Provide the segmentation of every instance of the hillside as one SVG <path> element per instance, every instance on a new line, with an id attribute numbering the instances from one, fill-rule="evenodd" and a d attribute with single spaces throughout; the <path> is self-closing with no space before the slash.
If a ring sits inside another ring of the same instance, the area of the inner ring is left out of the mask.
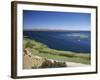
<path id="1" fill-rule="evenodd" d="M 62 67 L 60 66 L 64 67 L 68 65 L 67 64 L 66 62 L 70 62 L 68 66 L 72 66 L 74 63 L 77 63 L 76 67 L 77 66 L 83 66 L 79 64 L 88 65 L 90 64 L 90 54 L 79 53 L 68 51 L 64 51 L 52 49 L 48 47 L 48 46 L 44 44 L 28 38 L 29 37 L 24 37 L 24 42 L 23 46 L 24 48 L 24 52 L 23 52 L 24 54 L 24 68 L 43 68 L 42 66 L 45 62 L 45 65 L 47 62 L 47 65 L 44 67 Z M 26 49 L 30 54 L 31 55 L 26 55 L 25 53 Z M 25 66 L 26 64 L 28 66 L 26 67 Z M 48 64 L 49 62 L 51 64 Z M 30 66 L 32 67 L 27 67 L 29 66 Z M 38 60 L 37 58 L 38 56 Z M 53 64 L 52 62 L 53 60 Z M 71 63 L 72 65 L 70 65 Z M 32 57 L 29 57 L 30 56 Z"/>

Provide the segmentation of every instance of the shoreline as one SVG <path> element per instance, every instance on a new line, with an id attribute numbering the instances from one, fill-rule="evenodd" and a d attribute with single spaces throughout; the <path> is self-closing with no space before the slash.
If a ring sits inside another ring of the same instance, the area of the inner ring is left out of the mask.
<path id="1" fill-rule="evenodd" d="M 37 56 L 38 56 L 48 59 L 53 60 L 57 61 L 55 60 L 59 61 L 70 62 L 68 63 L 73 65 L 73 63 L 76 63 L 88 65 L 90 64 L 90 60 L 91 60 L 89 52 L 88 54 L 86 53 L 80 53 L 69 51 L 63 51 L 49 48 L 48 46 L 42 43 L 36 41 L 32 39 L 25 37 L 24 38 L 24 45 L 23 43 L 24 49 L 26 48 L 33 54 Z"/>

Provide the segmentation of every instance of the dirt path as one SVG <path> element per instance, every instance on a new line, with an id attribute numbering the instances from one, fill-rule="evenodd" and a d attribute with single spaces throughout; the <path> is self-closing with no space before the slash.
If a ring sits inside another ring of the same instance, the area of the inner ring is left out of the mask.
<path id="1" fill-rule="evenodd" d="M 86 66 L 88 65 L 80 63 L 70 62 L 66 62 L 67 66 L 70 67 L 81 67 Z"/>

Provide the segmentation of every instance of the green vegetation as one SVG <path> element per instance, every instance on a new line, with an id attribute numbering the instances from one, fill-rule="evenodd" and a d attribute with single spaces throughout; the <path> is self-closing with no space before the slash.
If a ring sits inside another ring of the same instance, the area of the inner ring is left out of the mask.
<path id="1" fill-rule="evenodd" d="M 90 64 L 90 54 L 79 53 L 68 51 L 63 51 L 49 48 L 48 46 L 42 43 L 36 41 L 28 38 L 26 37 L 24 37 L 24 41 L 23 45 L 24 49 L 26 48 L 33 54 L 37 56 L 43 57 L 43 58 L 56 60 L 61 61 L 67 61 L 81 63 L 86 64 Z"/>

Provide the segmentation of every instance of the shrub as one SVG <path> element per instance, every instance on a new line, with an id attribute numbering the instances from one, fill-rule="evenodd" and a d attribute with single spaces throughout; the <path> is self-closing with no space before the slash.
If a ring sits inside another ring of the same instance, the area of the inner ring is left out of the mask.
<path id="1" fill-rule="evenodd" d="M 25 44 L 25 48 L 33 48 L 34 44 L 30 43 L 32 42 L 28 42 Z"/>

